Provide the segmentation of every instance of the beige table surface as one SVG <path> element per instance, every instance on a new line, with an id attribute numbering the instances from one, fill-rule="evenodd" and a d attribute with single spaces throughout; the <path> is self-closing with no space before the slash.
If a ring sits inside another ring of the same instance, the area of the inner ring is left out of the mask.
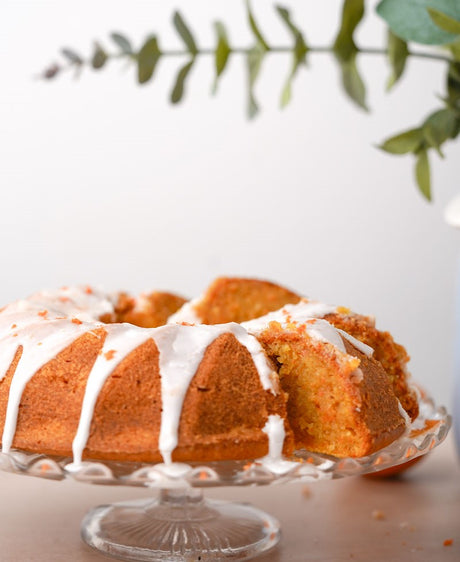
<path id="1" fill-rule="evenodd" d="M 424 561 L 429 562 L 460 561 L 460 463 L 456 458 L 452 436 L 401 480 L 379 480 L 356 477 L 314 483 L 308 486 L 297 484 L 252 488 L 225 488 L 208 490 L 206 495 L 218 498 L 248 501 L 276 516 L 282 524 L 283 534 L 279 547 L 258 559 L 262 562 L 302 562 L 308 560 L 343 561 Z M 149 492 L 143 489 L 87 485 L 71 481 L 58 482 L 0 472 L 0 562 L 101 561 L 109 559 L 94 552 L 80 541 L 79 526 L 84 513 L 94 505 L 148 496 Z M 452 546 L 443 546 L 446 539 L 453 539 Z M 379 512 L 384 518 L 375 517 L 375 511 Z"/>

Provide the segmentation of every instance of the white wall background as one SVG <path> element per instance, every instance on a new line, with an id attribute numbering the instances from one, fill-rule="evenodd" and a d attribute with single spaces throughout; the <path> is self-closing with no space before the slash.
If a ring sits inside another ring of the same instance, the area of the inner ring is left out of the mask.
<path id="1" fill-rule="evenodd" d="M 242 0 L 148 1 L 48 1 L 2 0 L 0 30 L 0 258 L 1 268 L 0 301 L 5 303 L 40 289 L 75 283 L 89 283 L 135 291 L 164 287 L 193 297 L 219 274 L 267 277 L 322 300 L 351 306 L 356 311 L 376 314 L 379 326 L 392 331 L 412 355 L 412 372 L 439 401 L 450 403 L 453 362 L 454 303 L 458 234 L 443 223 L 443 209 L 458 188 L 460 164 L 458 143 L 447 147 L 445 162 L 433 161 L 434 204 L 427 204 L 415 191 L 411 157 L 391 157 L 374 148 L 383 138 L 419 123 L 438 103 L 434 95 L 443 93 L 443 64 L 411 59 L 403 82 L 389 95 L 384 92 L 387 70 L 384 58 L 362 55 L 358 62 L 368 84 L 369 116 L 354 107 L 339 91 L 337 66 L 329 55 L 311 54 L 308 72 L 302 72 L 294 84 L 294 103 L 282 112 L 278 108 L 279 91 L 291 64 L 282 54 L 267 57 L 257 91 L 263 111 L 252 124 L 245 117 L 246 77 L 243 59 L 234 56 L 214 99 L 209 94 L 213 78 L 213 59 L 201 57 L 191 75 L 184 104 L 173 108 L 167 101 L 180 60 L 161 60 L 155 81 L 140 88 L 134 81 L 134 68 L 124 71 L 115 62 L 99 74 L 86 70 L 78 82 L 65 75 L 52 82 L 35 81 L 34 76 L 56 58 L 60 46 L 72 46 L 89 55 L 92 39 L 101 39 L 108 48 L 110 31 L 123 31 L 139 45 L 148 32 L 158 31 L 162 47 L 180 46 L 170 21 L 173 10 L 179 6 L 202 45 L 213 45 L 212 20 L 226 21 L 233 44 L 247 45 L 250 41 Z M 311 44 L 328 44 L 336 31 L 341 2 L 286 1 Z M 252 2 L 263 29 L 273 43 L 291 41 L 268 1 Z M 361 45 L 383 45 L 384 28 L 376 16 L 370 13 L 357 36 Z"/>

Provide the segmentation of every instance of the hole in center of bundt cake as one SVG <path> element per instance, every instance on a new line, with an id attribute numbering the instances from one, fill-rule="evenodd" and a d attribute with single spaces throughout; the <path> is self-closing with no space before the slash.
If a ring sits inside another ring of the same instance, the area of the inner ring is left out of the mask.
<path id="1" fill-rule="evenodd" d="M 113 312 L 102 315 L 99 319 L 102 322 L 107 324 L 116 323 L 129 323 L 139 327 L 150 328 L 158 327 L 166 324 L 169 317 L 173 314 L 186 303 L 186 299 L 174 294 L 163 292 L 155 292 L 142 295 L 136 298 L 124 293 L 119 294 Z"/>

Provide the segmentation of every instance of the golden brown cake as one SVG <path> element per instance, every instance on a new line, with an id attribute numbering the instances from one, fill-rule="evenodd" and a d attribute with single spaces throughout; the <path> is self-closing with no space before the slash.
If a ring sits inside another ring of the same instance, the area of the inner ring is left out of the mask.
<path id="1" fill-rule="evenodd" d="M 306 300 L 288 290 L 268 282 L 228 278 L 217 280 L 203 297 L 192 302 L 195 321 L 190 323 L 191 305 L 187 303 L 163 325 L 167 317 L 185 301 L 170 293 L 154 293 L 139 300 L 124 294 L 110 296 L 89 288 L 65 288 L 53 293 L 39 293 L 0 310 L 0 433 L 3 451 L 8 452 L 13 447 L 31 451 L 72 457 L 77 466 L 83 458 L 149 462 L 198 461 L 271 457 L 291 454 L 295 447 L 341 456 L 360 456 L 376 450 L 399 436 L 405 429 L 407 421 L 382 363 L 372 358 L 372 350 L 360 341 L 360 330 L 352 325 L 351 335 L 332 325 L 332 321 L 341 322 L 339 309 Z M 199 323 L 198 313 L 210 323 Z M 369 329 L 378 344 L 380 338 Z M 330 315 L 331 323 L 321 318 Z M 243 322 L 260 314 L 265 316 Z"/>
<path id="2" fill-rule="evenodd" d="M 107 323 L 121 323 L 125 322 L 133 324 L 140 327 L 150 328 L 162 326 L 167 323 L 168 318 L 187 302 L 186 298 L 170 293 L 157 291 L 152 293 L 142 294 L 137 297 L 132 296 L 127 293 L 123 292 L 118 295 L 115 303 L 113 313 L 109 313 L 100 317 L 101 321 Z"/>
<path id="3" fill-rule="evenodd" d="M 386 374 L 380 363 L 363 353 L 344 338 L 342 350 L 328 341 L 305 336 L 306 324 L 282 326 L 274 321 L 258 337 L 268 354 L 279 366 L 281 385 L 288 395 L 288 416 L 295 438 L 295 447 L 342 457 L 359 457 L 367 455 L 385 446 L 401 435 L 405 429 L 405 422 L 398 408 L 398 402 L 392 391 Z M 332 327 L 323 320 L 312 320 L 310 327 L 315 330 L 329 331 Z"/>
<path id="4" fill-rule="evenodd" d="M 220 324 L 232 322 L 240 323 L 255 318 L 260 317 L 270 312 L 275 311 L 287 304 L 300 302 L 301 297 L 290 290 L 268 281 L 254 279 L 221 277 L 215 280 L 207 289 L 202 296 L 189 302 L 175 315 L 171 316 L 170 321 L 183 321 L 192 323 L 213 324 Z"/>
<path id="5" fill-rule="evenodd" d="M 201 297 L 187 303 L 173 315 L 172 320 L 211 324 L 229 322 L 244 322 L 277 310 L 291 303 L 297 304 L 301 301 L 315 303 L 288 290 L 265 281 L 241 278 L 219 278 L 211 284 Z M 418 402 L 416 392 L 408 383 L 407 365 L 409 358 L 405 348 L 395 342 L 390 333 L 377 330 L 373 318 L 354 313 L 344 306 L 325 306 L 320 309 L 315 308 L 314 316 L 323 318 L 336 327 L 348 333 L 374 350 L 373 358 L 380 362 L 398 399 L 410 418 L 414 420 L 418 414 Z"/>

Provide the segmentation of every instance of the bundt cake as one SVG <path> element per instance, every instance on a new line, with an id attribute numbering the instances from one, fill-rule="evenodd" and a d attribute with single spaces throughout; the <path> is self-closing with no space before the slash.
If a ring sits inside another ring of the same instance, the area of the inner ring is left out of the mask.
<path id="1" fill-rule="evenodd" d="M 296 447 L 337 456 L 363 456 L 385 446 L 404 432 L 410 417 L 416 417 L 417 400 L 408 383 L 405 367 L 408 358 L 403 348 L 394 343 L 390 335 L 378 332 L 368 318 L 353 314 L 346 310 L 310 301 L 278 285 L 260 280 L 225 278 L 217 280 L 203 296 L 190 302 L 169 293 L 153 293 L 137 298 L 125 294 L 107 295 L 91 288 L 63 288 L 55 292 L 41 292 L 0 309 L 0 431 L 2 450 L 7 453 L 12 447 L 35 452 L 72 457 L 77 465 L 83 458 L 149 462 L 202 461 L 261 458 L 265 456 L 290 455 Z"/>

